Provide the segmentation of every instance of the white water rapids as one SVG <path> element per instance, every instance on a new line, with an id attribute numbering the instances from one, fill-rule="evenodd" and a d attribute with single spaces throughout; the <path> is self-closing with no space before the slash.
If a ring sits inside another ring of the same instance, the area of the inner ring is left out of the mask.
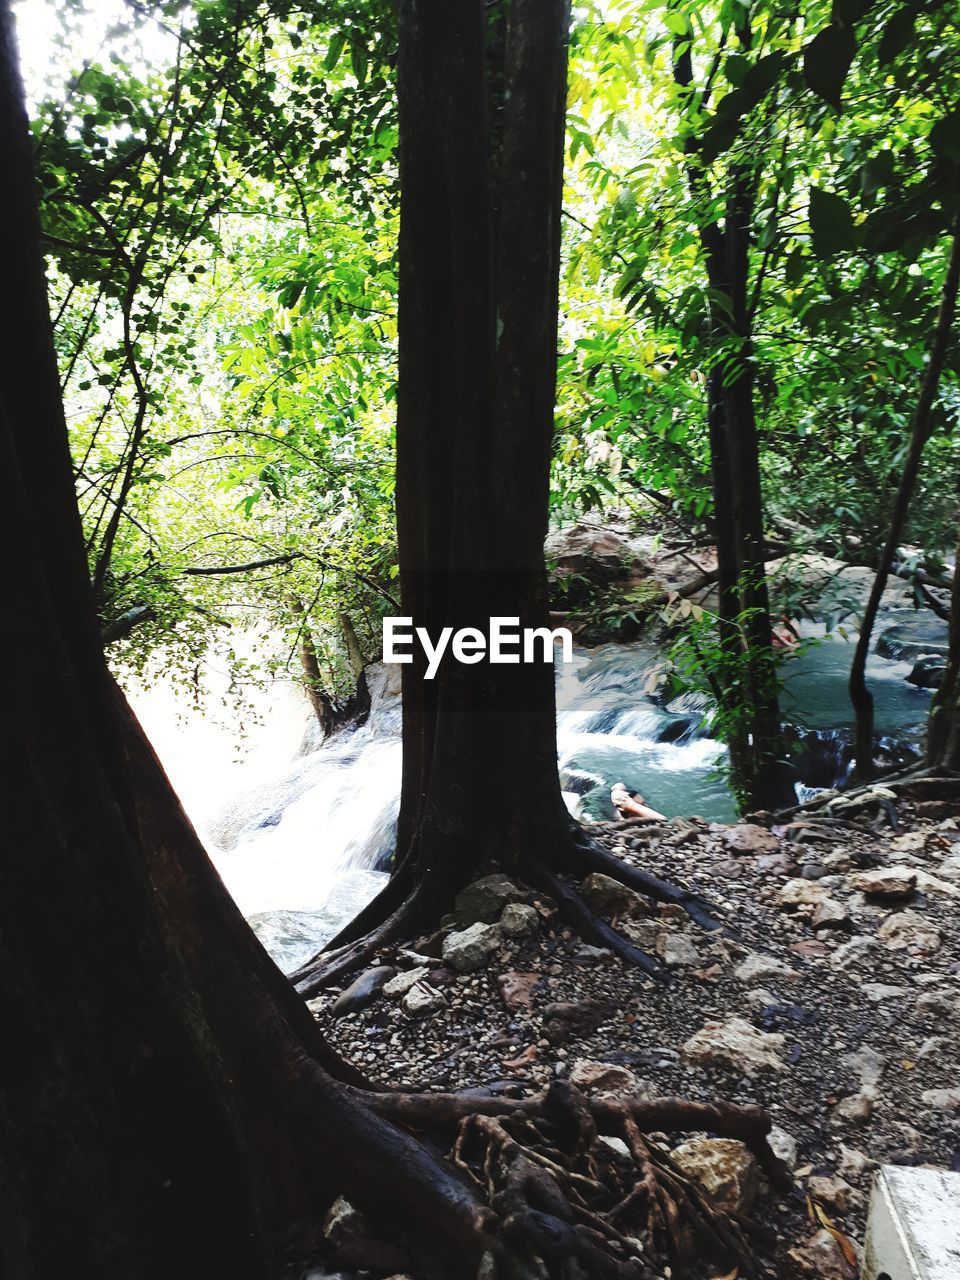
<path id="1" fill-rule="evenodd" d="M 289 970 L 312 953 L 383 884 L 392 850 L 400 787 L 400 727 L 399 668 L 374 667 L 368 673 L 373 706 L 366 725 L 342 731 L 319 747 L 310 731 L 310 708 L 292 682 L 277 679 L 269 691 L 254 696 L 257 717 L 247 730 L 220 714 L 203 716 L 165 685 L 131 694 L 131 701 L 230 892 L 281 966 Z M 652 647 L 638 643 L 575 651 L 575 663 L 558 669 L 558 760 L 567 804 L 583 819 L 612 817 L 609 786 L 622 780 L 668 816 L 698 814 L 718 822 L 735 819 L 734 803 L 722 775 L 723 747 L 703 734 L 696 699 L 681 697 L 665 704 L 650 691 L 650 678 L 659 658 Z M 852 648 L 842 641 L 827 641 L 786 664 L 785 715 L 815 731 L 823 744 L 840 743 L 836 728 L 849 722 L 844 687 Z M 877 700 L 879 732 L 915 739 L 925 719 L 929 695 L 904 683 L 909 666 L 873 656 L 868 670 L 873 684 L 883 683 Z M 820 785 L 829 785 L 842 768 L 827 761 Z M 213 676 L 211 703 L 222 697 L 226 681 Z"/>

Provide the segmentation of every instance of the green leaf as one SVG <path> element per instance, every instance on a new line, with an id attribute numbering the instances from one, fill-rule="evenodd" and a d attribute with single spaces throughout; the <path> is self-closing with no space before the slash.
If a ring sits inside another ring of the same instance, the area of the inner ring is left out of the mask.
<path id="1" fill-rule="evenodd" d="M 857 49 L 857 42 L 853 31 L 848 27 L 831 24 L 820 32 L 804 49 L 803 60 L 804 78 L 809 89 L 839 111 L 842 107 L 842 90 Z"/>
<path id="2" fill-rule="evenodd" d="M 814 186 L 810 191 L 809 214 L 814 254 L 820 258 L 827 258 L 841 252 L 855 248 L 857 244 L 857 234 L 850 208 L 842 197 Z"/>

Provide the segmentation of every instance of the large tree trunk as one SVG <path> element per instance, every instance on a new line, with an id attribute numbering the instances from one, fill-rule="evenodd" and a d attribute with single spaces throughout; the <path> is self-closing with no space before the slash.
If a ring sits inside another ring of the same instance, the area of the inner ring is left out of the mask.
<path id="1" fill-rule="evenodd" d="M 885 589 L 902 539 L 919 473 L 924 449 L 931 432 L 933 411 L 938 396 L 940 379 L 947 358 L 960 283 L 960 221 L 959 217 L 954 223 L 950 252 L 928 359 L 910 429 L 909 442 L 885 542 L 862 620 L 848 685 L 855 714 L 855 752 L 857 777 L 866 780 L 873 776 L 874 702 L 866 681 L 865 670 L 871 639 Z M 937 724 L 935 714 L 931 721 L 931 741 L 935 753 L 951 736 L 945 724 Z M 948 706 L 942 693 L 933 706 L 935 712 Z"/>

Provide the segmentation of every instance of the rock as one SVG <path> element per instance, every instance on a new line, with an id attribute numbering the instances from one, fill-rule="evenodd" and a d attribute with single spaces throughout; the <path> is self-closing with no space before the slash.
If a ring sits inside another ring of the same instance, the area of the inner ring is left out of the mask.
<path id="1" fill-rule="evenodd" d="M 946 658 L 940 655 L 928 654 L 921 654 L 916 660 L 911 671 L 906 677 L 906 681 L 921 689 L 938 689 L 943 680 L 946 669 Z"/>
<path id="2" fill-rule="evenodd" d="M 608 1002 L 592 998 L 587 998 L 576 1002 L 555 1002 L 547 1005 L 544 1011 L 544 1034 L 552 1044 L 562 1044 L 573 1035 L 582 1036 L 590 1035 L 603 1022 L 610 1017 L 612 1010 Z"/>
<path id="3" fill-rule="evenodd" d="M 331 1008 L 331 1017 L 337 1017 L 364 1008 L 378 996 L 384 987 L 396 974 L 396 970 L 389 966 L 377 966 L 365 970 L 337 997 Z"/>
<path id="4" fill-rule="evenodd" d="M 863 935 L 859 935 L 837 947 L 830 957 L 829 963 L 834 969 L 843 970 L 860 965 L 871 959 L 879 947 L 874 938 Z"/>
<path id="5" fill-rule="evenodd" d="M 886 1064 L 884 1058 L 868 1045 L 863 1045 L 855 1052 L 846 1055 L 841 1059 L 843 1066 L 857 1075 L 862 1085 L 876 1085 L 882 1077 Z"/>
<path id="6" fill-rule="evenodd" d="M 920 1098 L 925 1105 L 939 1111 L 960 1112 L 960 1087 L 930 1089 L 923 1092 Z"/>
<path id="7" fill-rule="evenodd" d="M 404 997 L 402 1004 L 405 1011 L 412 1016 L 425 1016 L 438 1010 L 445 1005 L 445 1000 L 442 994 L 426 983 L 421 982 L 411 988 Z"/>
<path id="8" fill-rule="evenodd" d="M 864 1153 L 840 1143 L 839 1150 L 838 1173 L 845 1178 L 858 1181 L 873 1168 L 875 1162 Z"/>
<path id="9" fill-rule="evenodd" d="M 899 999 L 907 994 L 907 988 L 896 985 L 880 983 L 862 983 L 860 989 L 871 1002 L 878 1004 L 890 1000 Z"/>
<path id="10" fill-rule="evenodd" d="M 699 953 L 688 934 L 671 930 L 666 930 L 660 934 L 657 940 L 657 953 L 667 967 L 673 968 L 699 965 L 700 961 Z"/>
<path id="11" fill-rule="evenodd" d="M 528 1009 L 532 1006 L 533 990 L 543 977 L 539 972 L 509 971 L 499 976 L 498 984 L 503 1002 L 507 1009 L 512 1012 L 522 1009 Z"/>
<path id="12" fill-rule="evenodd" d="M 798 1148 L 797 1140 L 785 1130 L 779 1126 L 773 1124 L 767 1137 L 768 1144 L 774 1153 L 791 1171 L 795 1169 L 797 1164 Z"/>
<path id="13" fill-rule="evenodd" d="M 461 931 L 450 933 L 444 939 L 442 946 L 442 955 L 444 962 L 459 973 L 473 972 L 486 965 L 491 957 L 501 944 L 502 936 L 499 924 L 486 924 L 478 921 Z"/>
<path id="14" fill-rule="evenodd" d="M 844 1178 L 836 1175 L 822 1176 L 808 1178 L 806 1189 L 811 1198 L 830 1210 L 842 1215 L 847 1213 L 851 1208 L 859 1207 L 863 1199 Z"/>
<path id="15" fill-rule="evenodd" d="M 922 656 L 937 656 L 945 659 L 948 653 L 948 628 L 946 622 L 922 611 L 917 617 L 889 627 L 879 634 L 876 644 L 876 652 L 882 656 L 899 661 L 916 660 Z"/>
<path id="16" fill-rule="evenodd" d="M 921 994 L 916 1003 L 916 1010 L 919 1015 L 926 1018 L 934 1018 L 955 1019 L 960 1018 L 960 996 L 950 991 L 929 991 Z"/>
<path id="17" fill-rule="evenodd" d="M 916 890 L 917 876 L 902 866 L 891 866 L 857 873 L 849 880 L 850 888 L 872 898 L 891 900 L 900 900 L 910 897 Z"/>
<path id="18" fill-rule="evenodd" d="M 759 1181 L 759 1173 L 757 1161 L 745 1144 L 737 1140 L 721 1138 L 695 1138 L 678 1146 L 671 1154 L 671 1159 L 685 1175 L 699 1183 L 711 1201 L 721 1209 L 748 1212 L 756 1197 Z"/>
<path id="19" fill-rule="evenodd" d="M 784 962 L 774 957 L 752 952 L 734 971 L 734 976 L 742 983 L 749 984 L 766 980 L 794 980 L 799 977 L 798 972 Z"/>
<path id="20" fill-rule="evenodd" d="M 781 1033 L 762 1033 L 744 1019 L 734 1016 L 722 1023 L 710 1021 L 682 1046 L 682 1053 L 689 1061 L 704 1065 L 718 1065 L 750 1076 L 762 1070 L 784 1070 L 784 1064 L 776 1052 L 783 1046 L 785 1038 Z"/>
<path id="21" fill-rule="evenodd" d="M 531 906 L 520 903 L 509 903 L 503 910 L 500 920 L 500 926 L 505 936 L 517 938 L 530 935 L 536 932 L 539 926 L 540 918 L 536 909 Z"/>
<path id="22" fill-rule="evenodd" d="M 478 880 L 463 889 L 455 898 L 454 911 L 458 924 L 466 926 L 479 922 L 491 923 L 497 920 L 506 904 L 522 896 L 514 883 L 502 873 L 494 873 Z"/>
<path id="23" fill-rule="evenodd" d="M 642 913 L 646 910 L 645 903 L 639 894 L 613 878 L 602 873 L 592 873 L 583 880 L 580 890 L 585 902 L 597 914 L 608 917 Z"/>
<path id="24" fill-rule="evenodd" d="M 727 848 L 738 854 L 770 854 L 779 851 L 779 842 L 773 834 L 764 827 L 751 823 L 741 823 L 727 829 L 724 835 L 724 842 Z"/>
<path id="25" fill-rule="evenodd" d="M 570 1083 L 586 1092 L 619 1097 L 637 1095 L 641 1090 L 641 1083 L 631 1070 L 623 1066 L 587 1059 L 577 1059 L 570 1068 L 569 1077 Z"/>
<path id="26" fill-rule="evenodd" d="M 829 889 L 819 882 L 795 878 L 786 882 L 777 895 L 777 902 L 782 909 L 798 911 L 810 915 L 821 903 L 830 898 Z"/>
<path id="27" fill-rule="evenodd" d="M 771 1006 L 775 1006 L 779 1004 L 779 999 L 771 992 L 763 988 L 756 988 L 746 993 L 745 1000 L 748 1005 L 752 1008 L 761 1009 Z"/>
<path id="28" fill-rule="evenodd" d="M 620 926 L 628 938 L 641 950 L 650 955 L 655 954 L 657 950 L 659 937 L 663 926 L 652 920 L 635 921 L 627 919 Z"/>
<path id="29" fill-rule="evenodd" d="M 351 1203 L 342 1196 L 336 1199 L 331 1206 L 323 1223 L 323 1233 L 326 1238 L 336 1245 L 348 1238 L 357 1235 L 363 1228 L 363 1221 L 361 1216 Z"/>
<path id="30" fill-rule="evenodd" d="M 852 1280 L 857 1275 L 857 1267 L 848 1263 L 838 1242 L 830 1232 L 823 1228 L 801 1245 L 788 1251 L 788 1258 L 793 1265 L 794 1273 L 805 1280 Z"/>
<path id="31" fill-rule="evenodd" d="M 832 898 L 826 898 L 816 906 L 811 917 L 811 923 L 814 929 L 835 928 L 845 928 L 850 922 L 850 917 L 845 907 Z"/>
<path id="32" fill-rule="evenodd" d="M 877 932 L 877 936 L 890 950 L 906 950 L 912 953 L 921 953 L 928 954 L 938 950 L 941 942 L 940 930 L 912 910 L 904 910 L 888 918 Z"/>
<path id="33" fill-rule="evenodd" d="M 944 1036 L 934 1036 L 926 1038 L 916 1055 L 919 1060 L 927 1057 L 938 1058 L 945 1056 L 952 1046 L 951 1038 Z"/>
<path id="34" fill-rule="evenodd" d="M 873 1114 L 873 1090 L 869 1087 L 865 1087 L 857 1093 L 843 1098 L 834 1109 L 832 1119 L 859 1126 L 867 1123 Z"/>
<path id="35" fill-rule="evenodd" d="M 614 1136 L 598 1134 L 598 1140 L 620 1155 L 630 1158 L 630 1152 L 626 1143 L 620 1138 Z"/>
<path id="36" fill-rule="evenodd" d="M 415 985 L 428 975 L 430 969 L 425 966 L 419 966 L 411 970 L 399 973 L 383 985 L 383 993 L 390 997 L 399 997 L 404 995 Z"/>

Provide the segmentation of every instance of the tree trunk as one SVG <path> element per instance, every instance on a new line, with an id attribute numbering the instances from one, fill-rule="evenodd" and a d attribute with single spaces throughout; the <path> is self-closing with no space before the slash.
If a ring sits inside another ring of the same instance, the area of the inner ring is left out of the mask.
<path id="1" fill-rule="evenodd" d="M 565 0 L 518 0 L 511 6 L 500 68 L 488 75 L 480 10 L 460 5 L 402 5 L 399 80 L 401 141 L 400 330 L 397 455 L 398 535 L 403 612 L 436 637 L 442 627 L 474 626 L 487 633 L 491 616 L 516 617 L 521 627 L 548 625 L 544 556 L 554 404 L 568 9 Z M 416 860 L 419 874 L 444 891 L 492 857 L 509 866 L 523 851 L 548 850 L 571 830 L 557 775 L 553 667 L 545 664 L 468 665 L 446 658 L 435 680 L 426 681 L 420 656 L 403 671 L 403 773 L 398 853 Z"/>
<path id="2" fill-rule="evenodd" d="M 933 411 L 950 342 L 960 280 L 960 223 L 959 219 L 954 223 L 950 253 L 928 360 L 910 430 L 909 443 L 887 535 L 863 618 L 852 664 L 848 687 L 856 718 L 855 747 L 857 777 L 864 780 L 873 776 L 874 702 L 864 676 L 872 636 L 884 591 L 902 538 L 918 476 L 924 448 L 931 432 Z M 952 735 L 931 719 L 931 740 L 936 751 Z M 938 696 L 934 710 L 949 705 Z"/>
<path id="3" fill-rule="evenodd" d="M 928 724 L 926 751 L 926 762 L 929 766 L 960 770 L 960 571 L 960 547 L 958 547 L 951 594 L 948 639 L 948 653 L 946 667 L 942 681 L 933 698 Z"/>

